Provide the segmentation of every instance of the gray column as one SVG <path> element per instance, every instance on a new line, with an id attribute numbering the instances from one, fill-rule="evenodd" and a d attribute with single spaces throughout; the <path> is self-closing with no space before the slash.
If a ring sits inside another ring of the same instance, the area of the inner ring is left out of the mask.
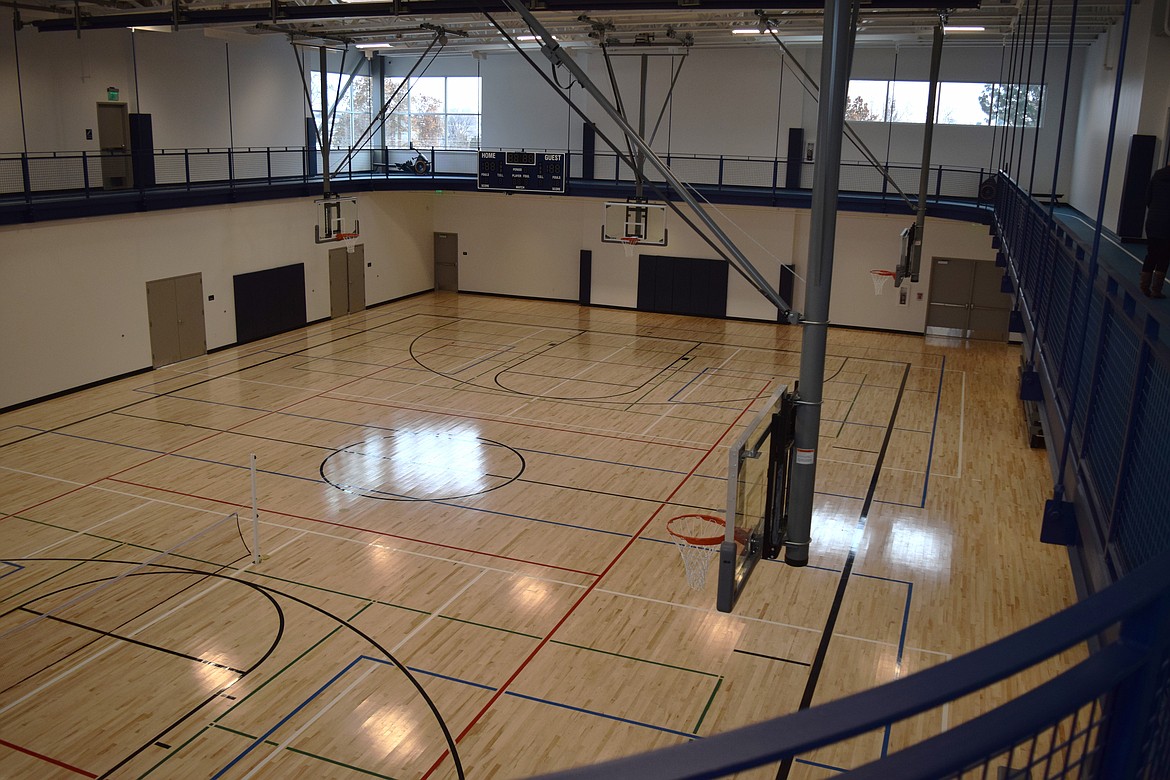
<path id="1" fill-rule="evenodd" d="M 791 565 L 804 565 L 808 562 L 822 398 L 826 343 L 832 271 L 845 106 L 848 84 L 851 41 L 851 17 L 847 0 L 827 0 L 825 8 L 821 71 L 821 98 L 818 111 L 817 150 L 812 197 L 810 235 L 800 371 L 795 426 L 795 452 L 792 472 L 785 560 Z"/>

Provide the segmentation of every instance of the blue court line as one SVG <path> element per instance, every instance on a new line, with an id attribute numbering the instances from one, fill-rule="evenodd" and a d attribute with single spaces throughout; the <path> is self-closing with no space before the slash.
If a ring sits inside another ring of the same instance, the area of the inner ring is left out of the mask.
<path id="1" fill-rule="evenodd" d="M 360 654 L 346 665 L 272 726 L 257 738 L 218 772 L 212 776 L 212 780 L 220 778 L 304 709 L 363 660 L 386 666 L 393 666 L 390 661 Z M 640 727 L 693 740 L 703 738 L 696 735 L 657 725 L 574 706 L 550 700 L 505 690 L 504 695 Z M 495 692 L 499 688 L 480 683 L 413 667 L 407 667 L 411 672 L 484 690 Z"/>
<path id="2" fill-rule="evenodd" d="M 13 568 L 11 570 L 0 573 L 0 578 L 13 574 L 25 568 L 24 566 L 5 560 L 0 560 L 0 564 L 4 564 Z"/>
<path id="3" fill-rule="evenodd" d="M 941 397 L 946 361 L 946 357 L 944 354 L 942 358 L 942 363 L 939 369 L 939 377 L 934 418 L 931 430 L 931 435 L 925 472 L 921 504 L 921 508 L 925 507 L 928 491 L 930 472 L 936 435 L 937 435 L 939 414 L 941 402 Z"/>
<path id="4" fill-rule="evenodd" d="M 633 534 L 596 528 L 560 521 L 550 520 L 438 500 L 414 499 L 426 501 L 435 505 L 544 524 L 569 528 L 594 533 L 630 538 Z M 57 431 L 51 431 L 55 435 L 167 456 L 240 470 L 248 469 L 248 466 L 223 462 L 205 458 L 156 450 L 118 442 L 113 442 Z M 258 468 L 259 473 L 318 484 L 331 484 L 317 478 L 313 478 Z M 660 499 L 651 498 L 623 497 L 633 501 L 656 502 Z M 397 497 L 401 496 L 385 491 L 362 488 L 362 490 Z M 576 490 L 567 486 L 555 486 L 567 490 Z"/>
<path id="5" fill-rule="evenodd" d="M 277 730 L 307 706 L 316 698 L 360 661 L 365 656 L 359 656 L 344 667 L 300 704 L 254 741 L 218 772 L 212 776 L 212 780 L 216 780 L 221 777 L 250 753 Z"/>

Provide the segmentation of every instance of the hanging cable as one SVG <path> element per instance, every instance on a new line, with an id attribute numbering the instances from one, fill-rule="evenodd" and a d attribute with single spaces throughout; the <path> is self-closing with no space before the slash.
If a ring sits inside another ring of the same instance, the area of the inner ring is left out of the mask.
<path id="1" fill-rule="evenodd" d="M 1050 192 L 1049 213 L 1051 214 L 1055 207 L 1057 191 L 1067 107 L 1071 78 L 1072 61 L 1079 10 L 1079 0 L 1073 0 L 1071 21 L 1067 49 L 1061 109 L 1051 188 Z"/>
<path id="2" fill-rule="evenodd" d="M 322 125 L 325 118 L 319 124 L 313 109 L 311 91 L 305 75 L 305 65 L 301 58 L 295 43 L 291 48 L 298 65 L 298 72 L 300 76 L 302 84 L 304 97 L 309 108 L 309 116 L 313 123 L 313 128 L 319 149 L 323 147 Z"/>
<path id="3" fill-rule="evenodd" d="M 996 164 L 996 141 L 999 134 L 1000 123 L 997 116 L 998 105 L 1000 101 L 999 96 L 1003 86 L 1006 47 L 1001 47 L 1001 58 L 998 79 L 989 93 L 988 106 L 988 122 L 992 129 L 992 133 L 988 166 L 989 174 L 994 174 L 1002 167 Z"/>
<path id="4" fill-rule="evenodd" d="M 439 42 L 440 47 L 431 58 L 420 75 L 424 75 L 442 50 L 445 45 L 440 42 L 440 35 L 436 33 L 435 37 L 419 57 L 406 76 L 387 100 L 383 104 L 381 108 L 370 124 L 359 136 L 339 165 L 338 169 L 347 164 L 357 150 L 361 148 L 371 137 L 381 129 L 389 115 L 397 111 L 403 101 L 409 98 L 412 87 L 410 83 L 415 71 L 427 56 L 435 45 Z M 403 87 L 406 87 L 406 93 L 395 104 L 394 102 Z M 393 102 L 395 107 L 390 108 Z"/>
<path id="5" fill-rule="evenodd" d="M 891 176 L 886 168 L 867 147 L 847 121 L 842 128 L 846 137 L 871 166 L 880 173 L 888 184 L 894 188 L 910 210 L 916 210 L 916 205 Z M 770 21 L 765 17 L 764 21 L 768 26 L 768 32 L 774 40 L 788 56 L 792 62 L 790 66 L 798 76 L 798 80 L 810 97 L 819 102 L 819 85 L 803 67 L 771 27 Z"/>
<path id="6" fill-rule="evenodd" d="M 1032 103 L 1032 70 L 1036 45 L 1036 35 L 1038 23 L 1039 0 L 1032 0 L 1032 26 L 1029 38 L 1029 49 L 1027 69 L 1023 86 L 1023 98 L 1021 110 L 1020 149 L 1017 164 L 1017 171 L 1016 178 L 1017 182 L 1022 182 L 1022 166 L 1025 148 L 1025 130 L 1028 125 L 1029 107 Z M 1038 138 L 1038 130 L 1040 117 L 1037 113 L 1035 120 L 1035 133 Z M 1029 197 L 1032 192 L 1029 188 Z"/>
<path id="7" fill-rule="evenodd" d="M 753 288 L 760 290 L 755 281 L 733 261 L 726 251 L 706 233 L 652 180 L 647 180 L 647 185 L 653 190 L 657 197 L 724 261 L 747 281 Z M 496 20 L 496 19 L 480 5 L 478 10 L 550 86 L 556 87 L 556 82 L 543 71 Z M 622 152 L 616 143 L 600 130 L 595 128 L 595 132 L 623 163 L 632 168 L 634 164 L 633 160 Z M 587 115 L 558 88 L 556 93 L 570 105 L 571 109 L 586 122 L 590 121 Z"/>
<path id="8" fill-rule="evenodd" d="M 1047 91 L 1046 79 L 1054 0 L 1049 0 L 1046 24 L 1046 28 L 1042 66 L 1040 78 L 1040 92 L 1037 103 L 1036 124 L 1032 154 L 1031 169 L 1029 180 L 1029 195 L 1033 193 L 1037 159 L 1039 149 L 1040 129 L 1043 116 L 1044 98 Z"/>
<path id="9" fill-rule="evenodd" d="M 1119 109 L 1124 80 L 1125 63 L 1129 31 L 1132 14 L 1133 0 L 1126 0 L 1117 64 L 1108 136 L 1105 150 L 1100 192 L 1092 245 L 1083 286 L 1084 298 L 1081 307 L 1069 306 L 1069 317 L 1076 320 L 1078 333 L 1075 343 L 1080 344 L 1072 377 L 1072 394 L 1062 421 L 1064 440 L 1058 469 L 1054 472 L 1063 480 L 1067 468 L 1072 444 L 1072 427 L 1082 385 L 1081 375 L 1085 361 L 1088 315 L 1098 268 L 1104 216 L 1107 199 Z M 1054 500 L 1059 501 L 1063 499 L 1064 486 L 1063 481 L 1058 481 L 1054 489 Z"/>

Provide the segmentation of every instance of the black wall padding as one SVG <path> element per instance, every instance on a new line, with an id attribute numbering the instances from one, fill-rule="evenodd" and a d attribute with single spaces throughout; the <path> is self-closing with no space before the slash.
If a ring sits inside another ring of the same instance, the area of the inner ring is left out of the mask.
<path id="1" fill-rule="evenodd" d="M 639 255 L 637 309 L 642 311 L 722 318 L 726 316 L 729 265 L 725 262 L 705 259 L 647 255 Z"/>
<path id="2" fill-rule="evenodd" d="M 150 114 L 133 113 L 128 115 L 134 186 L 139 188 L 154 187 L 156 182 L 152 122 L 152 118 Z"/>
<path id="3" fill-rule="evenodd" d="M 301 263 L 233 276 L 237 343 L 245 343 L 305 326 L 307 322 L 304 269 L 305 264 Z"/>
<path id="4" fill-rule="evenodd" d="M 305 131 L 306 135 L 305 150 L 305 175 L 311 177 L 319 175 L 318 165 L 320 161 L 314 117 L 310 116 L 305 118 Z"/>
<path id="5" fill-rule="evenodd" d="M 1133 135 L 1131 142 L 1122 190 L 1119 211 L 1117 233 L 1121 238 L 1139 238 L 1143 236 L 1146 207 L 1146 196 L 1148 184 L 1154 170 L 1154 160 L 1156 137 L 1151 135 Z"/>
<path id="6" fill-rule="evenodd" d="M 794 307 L 795 265 L 791 264 L 782 264 L 780 267 L 780 272 L 778 292 L 780 296 L 790 307 Z M 779 322 L 788 322 L 785 313 L 778 311 L 777 316 Z"/>
<path id="7" fill-rule="evenodd" d="M 579 305 L 589 305 L 591 301 L 591 268 L 592 254 L 591 250 L 580 250 L 579 283 Z"/>
<path id="8" fill-rule="evenodd" d="M 582 131 L 582 165 L 581 178 L 588 180 L 594 179 L 594 175 L 595 139 L 596 135 L 595 126 L 589 123 L 584 123 Z"/>
<path id="9" fill-rule="evenodd" d="M 799 127 L 789 128 L 785 184 L 785 189 L 799 189 L 801 185 L 801 176 L 804 151 L 804 129 Z"/>

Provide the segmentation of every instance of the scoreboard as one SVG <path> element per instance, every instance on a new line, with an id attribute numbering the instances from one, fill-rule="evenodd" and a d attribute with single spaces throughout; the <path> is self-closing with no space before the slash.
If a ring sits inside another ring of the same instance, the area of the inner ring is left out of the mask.
<path id="1" fill-rule="evenodd" d="M 560 153 L 527 152 L 519 151 L 479 151 L 478 190 L 490 190 L 565 193 L 565 155 Z"/>

